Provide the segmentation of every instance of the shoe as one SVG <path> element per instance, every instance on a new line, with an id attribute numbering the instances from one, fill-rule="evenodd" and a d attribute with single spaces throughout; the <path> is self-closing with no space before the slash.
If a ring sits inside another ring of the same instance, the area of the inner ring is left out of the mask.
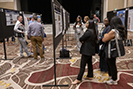
<path id="1" fill-rule="evenodd" d="M 84 80 L 93 80 L 95 78 L 91 77 L 85 77 Z"/>
<path id="2" fill-rule="evenodd" d="M 33 57 L 33 61 L 37 61 L 39 59 L 34 59 Z"/>
<path id="3" fill-rule="evenodd" d="M 30 54 L 33 55 L 33 52 L 31 50 Z"/>
<path id="4" fill-rule="evenodd" d="M 34 57 L 31 55 L 29 56 L 27 57 L 29 58 Z"/>
<path id="5" fill-rule="evenodd" d="M 118 84 L 117 81 L 115 81 L 111 79 L 105 82 L 106 83 L 109 85 L 117 85 Z"/>
<path id="6" fill-rule="evenodd" d="M 73 83 L 72 81 L 72 85 L 75 85 L 81 83 L 81 81 L 76 79 Z"/>
<path id="7" fill-rule="evenodd" d="M 24 58 L 24 56 L 20 56 L 20 58 Z"/>
<path id="8" fill-rule="evenodd" d="M 41 60 L 45 60 L 45 56 L 44 58 L 41 58 Z"/>

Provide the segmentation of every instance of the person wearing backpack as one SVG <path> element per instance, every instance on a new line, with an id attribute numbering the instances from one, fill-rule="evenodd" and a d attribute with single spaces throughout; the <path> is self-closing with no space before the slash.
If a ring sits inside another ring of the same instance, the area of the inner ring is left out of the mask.
<path id="1" fill-rule="evenodd" d="M 17 21 L 14 27 L 15 35 L 17 37 L 20 44 L 20 57 L 23 58 L 24 57 L 23 53 L 23 49 L 24 49 L 28 57 L 31 57 L 31 55 L 28 51 L 28 49 L 26 43 L 25 37 L 24 33 L 25 29 L 22 23 L 21 23 L 23 20 L 22 16 L 20 14 L 17 18 Z"/>

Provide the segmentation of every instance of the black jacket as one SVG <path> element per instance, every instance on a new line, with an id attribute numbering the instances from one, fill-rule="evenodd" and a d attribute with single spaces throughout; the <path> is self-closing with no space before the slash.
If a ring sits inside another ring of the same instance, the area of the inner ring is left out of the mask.
<path id="1" fill-rule="evenodd" d="M 83 42 L 80 50 L 80 53 L 84 55 L 89 56 L 95 55 L 95 49 L 96 41 L 96 37 L 93 30 L 91 29 L 87 29 L 86 31 L 80 39 L 79 39 L 81 43 L 83 40 L 84 44 Z"/>

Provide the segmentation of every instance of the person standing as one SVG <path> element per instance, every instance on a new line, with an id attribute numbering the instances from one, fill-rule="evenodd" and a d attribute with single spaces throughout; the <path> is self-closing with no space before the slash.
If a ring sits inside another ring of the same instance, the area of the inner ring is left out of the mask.
<path id="1" fill-rule="evenodd" d="M 105 34 L 102 40 L 101 41 L 105 43 L 105 42 L 109 42 L 111 40 L 115 38 L 119 39 L 126 40 L 126 31 L 125 27 L 124 27 L 122 22 L 120 18 L 116 16 L 112 18 L 110 23 L 110 27 L 111 31 L 109 33 Z M 116 58 L 107 58 L 106 61 L 107 61 L 108 71 L 109 76 L 110 76 L 108 81 L 104 82 L 110 85 L 117 85 L 118 84 L 117 79 L 117 71 L 116 62 Z M 107 47 L 106 47 L 104 48 L 109 48 Z"/>
<path id="2" fill-rule="evenodd" d="M 99 38 L 101 41 L 104 36 L 104 34 L 109 33 L 110 29 L 109 20 L 110 19 L 106 18 L 105 17 L 104 22 L 105 27 L 101 29 L 104 29 L 102 30 L 101 31 L 101 32 L 99 36 Z M 100 62 L 99 67 L 101 72 L 107 72 L 108 70 L 106 61 L 105 56 L 101 55 L 99 55 L 100 57 Z M 105 45 L 106 44 L 101 44 L 100 47 L 101 48 Z M 103 51 L 101 49 L 100 50 Z"/>
<path id="3" fill-rule="evenodd" d="M 93 69 L 92 60 L 92 56 L 95 55 L 95 46 L 98 39 L 97 36 L 95 26 L 93 21 L 92 20 L 88 20 L 90 21 L 87 21 L 86 26 L 87 30 L 86 31 L 83 35 L 79 40 L 80 40 L 81 43 L 82 41 L 82 47 L 81 45 L 80 53 L 82 54 L 80 66 L 80 70 L 77 78 L 74 82 L 71 83 L 73 84 L 77 84 L 81 82 L 85 69 L 86 64 L 88 64 L 88 74 L 86 78 L 84 79 L 93 79 Z"/>
<path id="4" fill-rule="evenodd" d="M 15 41 L 15 37 L 13 35 L 11 38 L 11 42 L 13 45 Z M 9 38 L 7 38 L 6 43 L 9 43 Z"/>
<path id="5" fill-rule="evenodd" d="M 24 57 L 23 54 L 23 49 L 24 49 L 28 57 L 31 57 L 30 53 L 28 52 L 28 48 L 27 47 L 24 33 L 25 29 L 22 23 L 21 23 L 23 20 L 22 16 L 19 15 L 17 18 L 17 21 L 14 28 L 15 34 L 18 39 L 18 40 L 20 44 L 20 56 L 21 58 Z"/>
<path id="6" fill-rule="evenodd" d="M 75 31 L 75 37 L 77 41 L 77 50 L 80 51 L 81 45 L 82 45 L 80 41 L 79 42 L 79 38 L 83 35 L 84 31 L 83 30 L 83 25 L 84 25 L 82 21 L 82 18 L 79 16 L 78 16 L 75 23 L 74 24 L 73 28 Z"/>
<path id="7" fill-rule="evenodd" d="M 97 35 L 99 33 L 98 28 L 98 24 L 100 21 L 100 20 L 96 15 L 95 13 L 94 16 L 93 20 L 95 24 L 95 27 L 97 31 Z"/>
<path id="8" fill-rule="evenodd" d="M 84 22 L 87 23 L 85 22 L 89 21 L 89 17 L 87 16 L 84 17 Z M 84 26 L 84 31 L 83 29 L 84 33 L 87 29 L 85 25 Z"/>
<path id="9" fill-rule="evenodd" d="M 39 49 L 39 54 L 42 60 L 44 58 L 43 53 L 43 48 L 42 50 L 43 46 L 42 48 L 42 43 L 44 39 L 44 28 L 41 24 L 37 22 L 37 17 L 35 14 L 33 17 L 34 21 L 29 25 L 27 33 L 29 38 L 30 38 L 32 45 L 33 49 L 34 59 L 38 60 L 37 59 L 37 50 L 36 45 L 38 45 Z"/>
<path id="10" fill-rule="evenodd" d="M 30 17 L 30 20 L 28 24 L 30 24 L 34 21 L 33 16 L 32 14 Z"/>

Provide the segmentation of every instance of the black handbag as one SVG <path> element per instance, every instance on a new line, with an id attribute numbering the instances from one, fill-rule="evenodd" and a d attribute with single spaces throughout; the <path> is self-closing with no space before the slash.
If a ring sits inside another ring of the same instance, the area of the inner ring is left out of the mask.
<path id="1" fill-rule="evenodd" d="M 120 57 L 125 55 L 125 49 L 123 44 L 123 40 L 122 39 L 118 39 L 116 36 L 117 32 L 116 34 L 116 29 L 115 31 L 115 38 L 108 42 L 105 48 L 105 57 L 108 58 L 113 58 Z"/>
<path id="2" fill-rule="evenodd" d="M 70 58 L 70 51 L 68 50 L 63 49 L 61 50 L 60 51 L 60 58 Z"/>
<path id="3" fill-rule="evenodd" d="M 132 46 L 132 39 L 129 39 L 127 40 L 124 41 L 125 46 Z"/>
<path id="4" fill-rule="evenodd" d="M 19 33 L 15 31 L 14 30 L 15 37 L 25 37 L 24 33 Z M 20 26 L 19 25 L 18 30 L 23 31 L 24 31 L 24 27 L 22 26 Z"/>

